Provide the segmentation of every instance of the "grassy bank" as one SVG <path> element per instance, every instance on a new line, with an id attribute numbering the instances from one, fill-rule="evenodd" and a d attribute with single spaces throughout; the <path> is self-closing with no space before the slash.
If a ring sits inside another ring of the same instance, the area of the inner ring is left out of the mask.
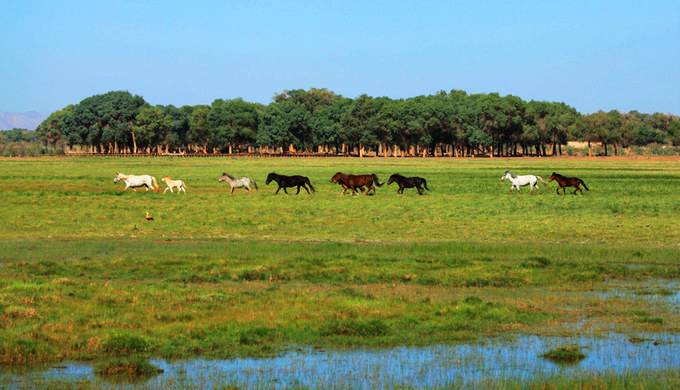
<path id="1" fill-rule="evenodd" d="M 129 354 L 172 358 L 194 356 L 224 357 L 268 355 L 300 344 L 336 348 L 450 342 L 523 332 L 553 334 L 587 331 L 679 331 L 679 314 L 669 303 L 650 304 L 645 296 L 605 298 L 600 294 L 614 282 L 622 284 L 680 280 L 680 213 L 680 163 L 664 160 L 513 160 L 175 159 L 68 158 L 0 160 L 0 221 L 0 363 L 20 365 L 64 359 L 112 358 Z M 392 172 L 425 176 L 434 190 L 425 196 L 395 194 L 396 188 L 380 187 L 376 196 L 343 197 L 328 180 L 335 171 L 377 172 L 383 181 Z M 555 171 L 582 177 L 592 190 L 583 196 L 556 196 L 552 186 L 534 194 L 508 195 L 509 185 L 498 180 L 505 169 L 545 175 Z M 188 195 L 124 192 L 111 181 L 116 171 L 172 176 L 187 181 Z M 268 171 L 307 174 L 318 189 L 316 195 L 276 196 L 263 182 Z M 258 194 L 229 196 L 216 179 L 222 171 L 254 177 L 261 185 Z M 152 223 L 142 219 L 147 210 L 155 216 Z"/>

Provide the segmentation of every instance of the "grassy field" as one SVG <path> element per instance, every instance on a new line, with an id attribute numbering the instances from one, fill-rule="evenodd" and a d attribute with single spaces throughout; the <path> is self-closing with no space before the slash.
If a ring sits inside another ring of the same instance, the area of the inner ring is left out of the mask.
<path id="1" fill-rule="evenodd" d="M 0 159 L 0 363 L 19 365 L 64 359 L 100 359 L 133 353 L 163 357 L 268 355 L 294 345 L 343 347 L 438 343 L 517 333 L 555 334 L 614 331 L 632 333 L 647 331 L 680 332 L 680 313 L 670 304 L 650 304 L 645 296 L 677 293 L 666 283 L 680 280 L 680 160 L 550 159 L 437 160 L 433 159 L 340 159 L 46 158 L 42 159 Z M 376 196 L 341 196 L 339 187 L 328 182 L 335 171 L 376 172 L 384 182 L 394 172 L 426 177 L 432 191 L 421 197 L 413 192 L 397 195 L 395 187 L 380 187 Z M 509 194 L 509 183 L 498 181 L 505 169 L 548 176 L 552 171 L 582 177 L 591 189 L 582 196 L 556 196 L 554 183 L 534 194 Z M 184 179 L 187 195 L 125 192 L 111 180 L 117 171 Z M 318 191 L 313 195 L 273 195 L 276 186 L 265 186 L 264 177 L 270 172 L 308 175 Z M 217 178 L 223 171 L 257 179 L 260 192 L 230 196 Z M 621 285 L 634 291 L 633 298 L 604 299 L 602 293 Z M 143 220 L 147 210 L 155 217 L 153 223 Z"/>

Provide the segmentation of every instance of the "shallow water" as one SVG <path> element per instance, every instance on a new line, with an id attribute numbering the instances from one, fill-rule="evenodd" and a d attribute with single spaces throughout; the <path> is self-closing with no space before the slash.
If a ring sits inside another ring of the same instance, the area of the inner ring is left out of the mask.
<path id="1" fill-rule="evenodd" d="M 657 281 L 655 282 L 648 282 L 636 284 L 614 285 L 609 289 L 597 292 L 597 296 L 604 299 L 632 299 L 643 300 L 652 304 L 664 304 L 672 310 L 680 312 L 680 283 L 676 281 Z"/>
<path id="2" fill-rule="evenodd" d="M 182 387 L 207 388 L 225 384 L 234 384 L 247 388 L 331 387 L 371 389 L 376 388 L 388 388 L 401 384 L 421 388 L 426 388 L 456 384 L 467 384 L 485 380 L 529 380 L 557 374 L 569 375 L 582 373 L 629 372 L 643 370 L 680 369 L 680 335 L 645 334 L 636 336 L 649 340 L 641 343 L 631 343 L 627 335 L 613 334 L 603 338 L 587 336 L 574 338 L 556 337 L 520 336 L 512 340 L 492 340 L 483 344 L 440 345 L 428 347 L 404 347 L 376 350 L 320 351 L 305 349 L 289 352 L 275 358 L 250 359 L 169 361 L 152 359 L 153 363 L 164 370 L 162 374 L 135 384 L 113 384 L 95 376 L 91 365 L 79 363 L 68 363 L 59 368 L 53 367 L 41 370 L 6 372 L 0 374 L 0 386 L 20 388 L 38 386 L 54 381 L 70 383 L 81 381 L 95 382 L 97 387 L 164 388 Z M 588 357 L 576 365 L 559 365 L 541 358 L 541 354 L 556 346 L 575 343 L 582 347 Z"/>

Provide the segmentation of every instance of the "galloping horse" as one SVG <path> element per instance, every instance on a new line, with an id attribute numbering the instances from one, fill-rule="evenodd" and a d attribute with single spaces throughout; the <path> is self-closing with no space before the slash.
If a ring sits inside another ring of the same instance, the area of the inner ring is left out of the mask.
<path id="1" fill-rule="evenodd" d="M 244 188 L 250 194 L 251 187 L 258 191 L 257 185 L 254 179 L 247 177 L 238 178 L 238 179 L 231 175 L 227 173 L 223 173 L 221 177 L 217 180 L 220 182 L 226 182 L 230 185 L 231 191 L 232 196 L 233 195 L 235 188 Z"/>
<path id="2" fill-rule="evenodd" d="M 164 195 L 169 189 L 172 194 L 174 188 L 177 188 L 179 194 L 181 192 L 186 193 L 186 188 L 185 184 L 183 180 L 172 180 L 172 178 L 168 176 L 166 176 L 161 179 L 166 183 L 166 187 L 163 193 Z"/>
<path id="3" fill-rule="evenodd" d="M 296 195 L 300 193 L 300 188 L 304 188 L 308 193 L 315 192 L 315 190 L 310 181 L 308 177 L 297 175 L 290 176 L 282 175 L 273 172 L 268 174 L 266 181 L 266 185 L 268 185 L 273 181 L 277 182 L 278 187 L 275 193 L 277 195 L 282 188 L 287 195 L 287 188 L 297 187 Z M 309 189 L 306 187 L 309 186 Z"/>
<path id="4" fill-rule="evenodd" d="M 160 188 L 157 183 L 155 177 L 148 175 L 128 175 L 121 173 L 117 173 L 113 180 L 114 183 L 118 183 L 119 181 L 123 181 L 126 185 L 124 191 L 131 187 L 136 193 L 136 188 L 145 187 L 147 192 L 150 188 L 155 192 L 159 192 Z"/>
<path id="5" fill-rule="evenodd" d="M 374 195 L 376 192 L 376 186 L 381 187 L 384 183 L 380 183 L 376 174 L 370 174 L 358 175 L 346 174 L 338 172 L 330 179 L 331 183 L 337 183 L 342 185 L 343 189 L 342 195 L 344 195 L 348 189 L 352 189 L 352 194 L 355 195 L 357 189 L 363 190 L 364 185 L 368 188 L 365 193 L 367 196 L 372 190 Z"/>
<path id="6" fill-rule="evenodd" d="M 516 190 L 519 192 L 521 187 L 529 185 L 530 187 L 530 192 L 539 187 L 538 186 L 539 181 L 545 185 L 547 184 L 540 176 L 530 175 L 516 175 L 509 171 L 505 171 L 504 175 L 500 179 L 501 181 L 506 180 L 511 181 L 511 186 L 510 191 Z"/>
<path id="7" fill-rule="evenodd" d="M 397 191 L 397 193 L 403 194 L 405 188 L 413 188 L 415 187 L 419 194 L 419 195 L 423 195 L 423 188 L 429 191 L 431 190 L 427 187 L 427 183 L 426 179 L 419 177 L 406 177 L 401 175 L 397 173 L 390 176 L 387 182 L 387 186 L 395 182 L 398 184 L 399 188 Z"/>
<path id="8" fill-rule="evenodd" d="M 583 193 L 582 189 L 580 188 L 581 184 L 587 191 L 590 191 L 583 180 L 579 178 L 575 177 L 566 177 L 557 173 L 553 172 L 549 177 L 549 182 L 554 181 L 558 182 L 557 194 L 559 195 L 560 188 L 563 190 L 563 194 L 566 194 L 566 187 L 575 187 L 573 194 L 575 194 L 579 191 Z"/>

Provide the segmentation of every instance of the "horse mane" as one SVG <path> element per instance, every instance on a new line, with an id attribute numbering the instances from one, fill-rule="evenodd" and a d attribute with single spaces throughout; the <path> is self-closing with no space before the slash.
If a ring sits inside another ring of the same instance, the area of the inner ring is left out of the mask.
<path id="1" fill-rule="evenodd" d="M 226 176 L 232 180 L 236 180 L 237 179 L 233 176 L 225 172 L 223 172 L 222 176 Z"/>
<path id="2" fill-rule="evenodd" d="M 510 176 L 514 179 L 518 178 L 516 177 L 518 176 L 512 173 L 512 172 L 508 170 L 507 172 L 506 170 L 506 174 L 510 174 Z"/>

